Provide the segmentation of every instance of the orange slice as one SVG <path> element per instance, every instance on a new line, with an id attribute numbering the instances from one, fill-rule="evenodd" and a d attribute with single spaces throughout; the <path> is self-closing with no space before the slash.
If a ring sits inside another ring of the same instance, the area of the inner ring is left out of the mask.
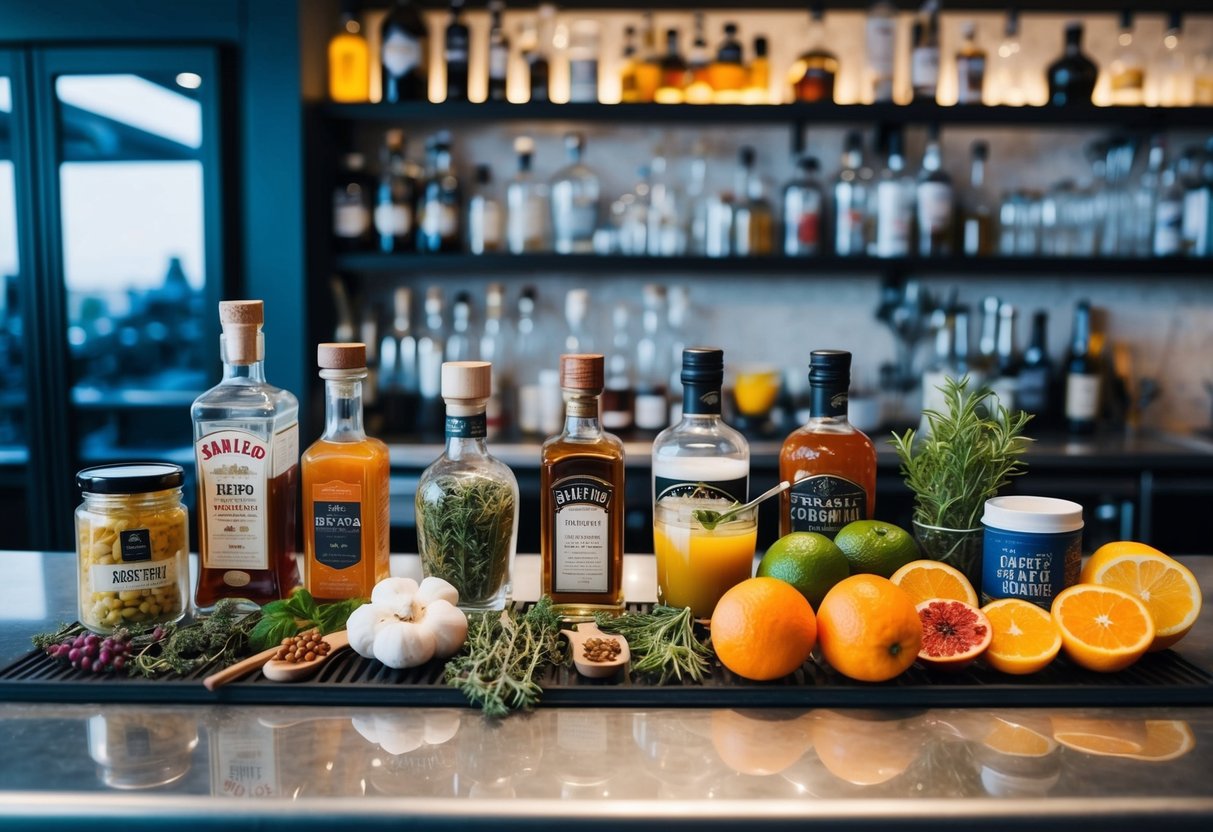
<path id="1" fill-rule="evenodd" d="M 1143 544 L 1123 542 L 1104 545 L 1094 554 L 1083 569 L 1081 579 L 1085 583 L 1093 583 L 1122 590 L 1141 600 L 1150 612 L 1155 628 L 1155 636 L 1149 651 L 1166 649 L 1180 640 L 1193 626 L 1201 609 L 1202 597 L 1197 581 L 1191 571 L 1170 557 Z"/>
<path id="2" fill-rule="evenodd" d="M 1064 650 L 1074 662 L 1087 669 L 1100 672 L 1114 672 L 1128 667 L 1144 655 L 1154 639 L 1154 625 L 1148 610 L 1142 602 L 1125 591 L 1091 584 L 1078 584 L 1061 591 L 1053 601 L 1051 614 L 1060 631 Z"/>
<path id="3" fill-rule="evenodd" d="M 1102 719 L 1059 715 L 1052 718 L 1053 736 L 1056 741 L 1074 750 L 1101 756 L 1124 756 L 1143 753 L 1148 743 L 1147 723 L 1142 719 Z"/>
<path id="4" fill-rule="evenodd" d="M 927 600 L 939 598 L 961 601 L 975 607 L 979 606 L 978 595 L 963 573 L 953 567 L 938 561 L 924 559 L 912 561 L 894 572 L 890 580 L 910 595 L 915 605 Z"/>
<path id="5" fill-rule="evenodd" d="M 1159 762 L 1176 759 L 1192 750 L 1195 746 L 1195 737 L 1188 723 L 1182 720 L 1147 720 L 1146 725 L 1147 736 L 1144 749 L 1138 754 L 1125 755 L 1133 759 Z"/>
<path id="6" fill-rule="evenodd" d="M 1022 675 L 1038 672 L 1051 663 L 1061 649 L 1062 643 L 1061 633 L 1049 612 L 1025 600 L 1012 598 L 995 601 L 982 608 L 991 625 L 993 636 L 991 643 L 984 656 L 986 663 L 1002 673 Z"/>
<path id="7" fill-rule="evenodd" d="M 1047 755 L 1057 746 L 1053 739 L 1025 726 L 995 716 L 992 729 L 981 741 L 986 746 L 1005 755 L 1025 757 L 1042 757 Z"/>

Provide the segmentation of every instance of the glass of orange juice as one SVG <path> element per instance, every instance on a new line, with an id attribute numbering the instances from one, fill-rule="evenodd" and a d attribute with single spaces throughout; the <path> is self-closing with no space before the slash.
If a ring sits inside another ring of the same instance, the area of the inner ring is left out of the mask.
<path id="1" fill-rule="evenodd" d="M 708 509 L 723 513 L 736 505 L 727 499 L 680 496 L 669 496 L 657 503 L 654 512 L 654 534 L 659 602 L 672 607 L 690 607 L 695 618 L 705 620 L 710 618 L 720 597 L 730 588 L 752 576 L 757 534 L 757 505 L 708 530 L 692 514 L 697 509 Z"/>

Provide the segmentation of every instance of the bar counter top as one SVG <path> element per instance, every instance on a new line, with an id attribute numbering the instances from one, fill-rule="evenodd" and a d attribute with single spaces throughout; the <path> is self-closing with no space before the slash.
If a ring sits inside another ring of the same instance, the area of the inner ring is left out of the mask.
<path id="1" fill-rule="evenodd" d="M 11 829 L 216 829 L 415 829 L 724 828 L 967 829 L 1044 828 L 1137 829 L 1151 821 L 1168 830 L 1213 828 L 1213 694 L 1205 705 L 1107 708 L 940 708 L 925 710 L 544 708 L 494 722 L 467 708 L 212 705 L 198 706 L 7 702 L 0 705 L 0 827 Z M 30 636 L 73 616 L 74 554 L 0 551 L 6 578 L 0 585 L 0 665 L 28 651 Z M 1213 671 L 1213 616 L 1207 611 L 1175 651 L 1190 663 Z M 628 556 L 625 567 L 629 600 L 652 600 L 654 581 L 651 556 Z M 537 557 L 519 556 L 516 573 L 517 596 L 525 599 L 537 586 Z M 1213 598 L 1213 557 L 1185 559 Z M 1078 750 L 1054 737 L 1095 737 L 1106 753 Z M 394 556 L 393 573 L 416 574 L 416 557 Z"/>

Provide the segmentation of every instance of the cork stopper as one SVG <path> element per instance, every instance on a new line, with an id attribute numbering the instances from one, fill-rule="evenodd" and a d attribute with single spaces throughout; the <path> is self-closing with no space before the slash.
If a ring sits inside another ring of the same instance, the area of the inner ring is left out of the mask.
<path id="1" fill-rule="evenodd" d="M 366 344 L 359 342 L 348 342 L 346 343 L 322 343 L 317 346 L 317 363 L 320 369 L 343 370 L 366 369 Z"/>
<path id="2" fill-rule="evenodd" d="M 258 300 L 239 300 L 235 301 L 220 301 L 219 312 L 223 333 L 224 355 L 228 363 L 242 365 L 253 363 L 261 359 L 259 345 L 260 331 L 264 321 L 263 301 Z"/>
<path id="3" fill-rule="evenodd" d="M 447 416 L 466 417 L 484 413 L 491 394 L 491 366 L 490 362 L 474 361 L 443 362 L 441 369 L 441 395 L 445 402 Z"/>
<path id="4" fill-rule="evenodd" d="M 600 354 L 566 354 L 561 356 L 560 371 L 560 386 L 565 389 L 584 391 L 600 395 L 604 387 L 604 356 Z"/>

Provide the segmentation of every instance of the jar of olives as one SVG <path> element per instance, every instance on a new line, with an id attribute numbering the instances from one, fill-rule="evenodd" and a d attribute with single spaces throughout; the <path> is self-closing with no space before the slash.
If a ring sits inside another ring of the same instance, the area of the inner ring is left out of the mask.
<path id="1" fill-rule="evenodd" d="M 121 464 L 91 467 L 77 473 L 77 483 L 84 497 L 75 514 L 78 563 L 78 603 L 80 623 L 96 633 L 109 634 L 122 625 L 167 623 L 181 619 L 187 610 L 190 577 L 188 559 L 188 515 L 181 501 L 184 472 L 180 466 L 162 463 Z"/>

